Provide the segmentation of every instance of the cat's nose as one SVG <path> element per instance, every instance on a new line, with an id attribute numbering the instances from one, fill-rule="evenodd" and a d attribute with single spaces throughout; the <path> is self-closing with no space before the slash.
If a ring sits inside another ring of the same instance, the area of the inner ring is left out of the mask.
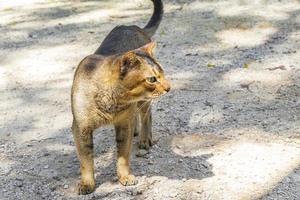
<path id="1" fill-rule="evenodd" d="M 169 92 L 171 88 L 169 83 L 167 82 L 165 82 L 164 86 L 164 90 L 167 92 Z"/>
<path id="2" fill-rule="evenodd" d="M 165 87 L 165 91 L 169 92 L 170 91 L 170 87 L 169 85 L 166 89 Z"/>

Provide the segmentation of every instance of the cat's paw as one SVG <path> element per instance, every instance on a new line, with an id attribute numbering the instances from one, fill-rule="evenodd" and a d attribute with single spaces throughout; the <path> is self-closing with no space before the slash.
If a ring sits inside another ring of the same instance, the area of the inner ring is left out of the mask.
<path id="1" fill-rule="evenodd" d="M 139 149 L 142 149 L 149 150 L 149 149 L 153 144 L 153 143 L 152 139 L 148 139 L 144 140 L 141 140 L 139 143 Z"/>
<path id="2" fill-rule="evenodd" d="M 78 194 L 81 195 L 86 195 L 92 193 L 95 189 L 95 185 L 93 184 L 87 184 L 79 183 L 77 189 Z"/>
<path id="3" fill-rule="evenodd" d="M 128 175 L 126 176 L 122 176 L 119 178 L 119 182 L 123 185 L 126 186 L 135 185 L 137 184 L 137 180 L 136 180 L 134 175 Z"/>

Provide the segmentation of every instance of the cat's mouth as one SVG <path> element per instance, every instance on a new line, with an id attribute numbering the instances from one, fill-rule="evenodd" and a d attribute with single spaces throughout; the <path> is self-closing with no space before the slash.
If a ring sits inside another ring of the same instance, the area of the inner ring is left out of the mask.
<path id="1" fill-rule="evenodd" d="M 146 100 L 151 100 L 156 99 L 166 94 L 168 92 L 165 92 L 161 94 L 155 94 L 149 97 L 145 97 Z"/>

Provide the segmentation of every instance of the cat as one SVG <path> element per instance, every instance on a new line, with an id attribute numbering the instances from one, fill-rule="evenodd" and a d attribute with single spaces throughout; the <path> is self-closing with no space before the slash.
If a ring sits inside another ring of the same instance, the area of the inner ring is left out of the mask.
<path id="1" fill-rule="evenodd" d="M 163 5 L 161 0 L 152 0 L 154 7 L 153 15 L 148 23 L 143 29 L 136 26 L 118 26 L 109 33 L 95 53 L 84 58 L 79 64 L 75 72 L 72 86 L 71 97 L 71 103 L 73 118 L 72 131 L 80 163 L 81 181 L 78 187 L 78 194 L 87 194 L 92 193 L 95 189 L 94 167 L 93 154 L 93 131 L 96 129 L 105 125 L 114 125 L 116 134 L 117 152 L 117 174 L 119 182 L 124 186 L 137 184 L 135 177 L 131 174 L 129 164 L 132 140 L 135 131 L 138 131 L 140 136 L 139 147 L 147 149 L 152 145 L 151 116 L 151 101 L 156 98 L 167 93 L 170 89 L 170 84 L 165 78 L 163 68 L 153 56 L 153 50 L 156 44 L 151 38 L 159 26 L 163 13 Z"/>

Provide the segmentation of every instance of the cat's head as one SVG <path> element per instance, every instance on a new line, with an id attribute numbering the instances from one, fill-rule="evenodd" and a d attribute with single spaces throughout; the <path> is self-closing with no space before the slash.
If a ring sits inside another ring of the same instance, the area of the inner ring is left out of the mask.
<path id="1" fill-rule="evenodd" d="M 151 100 L 156 98 L 167 93 L 170 89 L 170 84 L 165 78 L 164 72 L 161 65 L 158 62 L 153 56 L 153 49 L 156 43 L 152 42 L 140 48 L 133 51 L 128 52 L 122 55 L 118 58 L 119 72 L 119 78 L 120 84 L 124 87 L 126 91 L 122 98 L 124 101 L 131 102 L 135 102 L 143 100 Z"/>

